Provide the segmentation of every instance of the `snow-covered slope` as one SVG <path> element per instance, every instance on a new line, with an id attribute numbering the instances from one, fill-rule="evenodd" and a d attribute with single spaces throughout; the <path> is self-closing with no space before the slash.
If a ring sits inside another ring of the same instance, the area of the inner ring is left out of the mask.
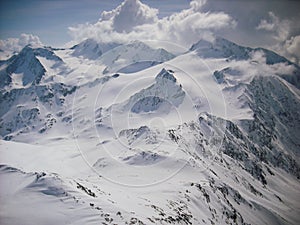
<path id="1" fill-rule="evenodd" d="M 123 73 L 135 73 L 143 70 L 156 65 L 159 64 L 163 63 L 162 62 L 152 61 L 144 61 L 140 62 L 134 62 L 134 63 L 122 68 L 118 71 L 116 72 Z"/>
<path id="2" fill-rule="evenodd" d="M 215 43 L 200 41 L 192 47 L 190 51 L 176 57 L 162 49 L 153 49 L 138 41 L 115 47 L 109 43 L 106 48 L 90 39 L 70 49 L 33 48 L 28 46 L 19 54 L 6 61 L 1 61 L 0 124 L 0 180 L 0 224 L 67 224 L 296 224 L 300 223 L 299 188 L 300 166 L 299 162 L 300 98 L 299 84 L 297 79 L 299 68 L 282 57 L 264 49 L 249 49 L 219 38 Z"/>
<path id="3" fill-rule="evenodd" d="M 90 59 L 96 59 L 106 52 L 118 46 L 120 44 L 114 43 L 98 43 L 96 40 L 92 39 L 88 39 L 76 45 L 71 48 L 73 50 L 72 55 L 78 57 L 82 57 Z"/>
<path id="4" fill-rule="evenodd" d="M 150 64 L 149 67 L 158 63 L 164 62 L 169 60 L 175 57 L 174 55 L 170 53 L 163 49 L 154 49 L 150 47 L 142 42 L 138 41 L 135 41 L 128 44 L 122 45 L 113 49 L 105 54 L 100 58 L 100 62 L 106 65 L 106 67 L 103 72 L 104 74 L 109 73 L 117 72 L 118 71 L 122 71 L 122 68 L 125 68 L 130 65 L 134 63 L 146 61 L 151 61 L 155 63 Z"/>

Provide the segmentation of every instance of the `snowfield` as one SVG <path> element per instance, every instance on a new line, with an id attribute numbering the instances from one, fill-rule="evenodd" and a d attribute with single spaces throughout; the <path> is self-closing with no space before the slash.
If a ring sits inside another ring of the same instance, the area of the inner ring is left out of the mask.
<path id="1" fill-rule="evenodd" d="M 102 43 L 89 39 L 69 49 L 54 49 L 50 47 L 27 46 L 18 54 L 0 63 L 0 137 L 0 224 L 210 224 L 300 224 L 300 167 L 299 160 L 300 135 L 300 95 L 299 86 L 300 68 L 283 57 L 265 49 L 243 47 L 219 37 L 213 43 L 201 40 L 185 52 L 175 55 L 162 48 L 155 48 L 137 40 L 128 44 Z"/>

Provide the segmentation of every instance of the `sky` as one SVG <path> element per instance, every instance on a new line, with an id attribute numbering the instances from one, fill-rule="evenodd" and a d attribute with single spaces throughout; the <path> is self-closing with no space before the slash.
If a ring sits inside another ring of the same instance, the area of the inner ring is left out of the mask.
<path id="1" fill-rule="evenodd" d="M 109 0 L 25 0 L 11 0 L 7 1 L 0 1 L 0 50 L 7 50 L 17 51 L 29 43 L 34 43 L 60 47 L 77 43 L 87 38 L 93 38 L 103 42 L 126 42 L 132 40 L 160 40 L 174 43 L 187 47 L 201 39 L 211 40 L 216 36 L 221 36 L 242 45 L 253 47 L 264 47 L 273 50 L 299 64 L 300 60 L 300 1 L 296 0 L 163 0 Z"/>

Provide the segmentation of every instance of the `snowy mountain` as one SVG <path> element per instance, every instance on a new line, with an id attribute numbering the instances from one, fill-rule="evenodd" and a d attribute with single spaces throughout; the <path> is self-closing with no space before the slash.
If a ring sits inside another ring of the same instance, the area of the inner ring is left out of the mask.
<path id="1" fill-rule="evenodd" d="M 212 42 L 210 42 L 205 40 L 201 40 L 193 45 L 190 49 L 192 51 L 196 51 L 200 57 L 209 58 L 226 58 L 229 60 L 247 60 L 252 59 L 254 63 L 257 63 L 257 59 L 254 57 L 254 53 L 260 53 L 263 57 L 264 62 L 269 65 L 279 64 L 281 63 L 294 66 L 297 69 L 291 74 L 281 74 L 282 77 L 287 80 L 294 85 L 299 88 L 300 80 L 300 67 L 281 56 L 272 51 L 262 48 L 258 48 L 252 49 L 254 48 L 240 46 L 223 38 L 218 37 Z M 261 56 L 258 60 L 262 60 Z"/>
<path id="2" fill-rule="evenodd" d="M 42 63 L 40 58 L 53 62 L 50 68 L 56 68 L 62 66 L 63 62 L 59 57 L 55 55 L 51 49 L 45 48 L 32 48 L 29 44 L 17 55 L 12 57 L 5 61 L 1 61 L 1 69 L 0 73 L 1 75 L 1 79 L 5 82 L 1 82 L 1 87 L 10 85 L 11 87 L 14 83 L 18 83 L 15 80 L 21 81 L 20 85 L 25 86 L 29 84 L 34 83 L 39 84 L 46 71 Z"/>
<path id="3" fill-rule="evenodd" d="M 89 39 L 69 49 L 57 49 L 27 46 L 18 54 L 0 63 L 1 88 L 0 95 L 0 146 L 0 195 L 1 201 L 0 212 L 1 224 L 64 224 L 285 224 L 299 224 L 300 175 L 299 152 L 300 109 L 299 66 L 266 49 L 243 47 L 222 38 L 216 38 L 215 42 L 201 40 L 193 45 L 188 52 L 175 56 L 163 49 L 155 49 L 137 40 L 128 44 L 105 44 Z"/>

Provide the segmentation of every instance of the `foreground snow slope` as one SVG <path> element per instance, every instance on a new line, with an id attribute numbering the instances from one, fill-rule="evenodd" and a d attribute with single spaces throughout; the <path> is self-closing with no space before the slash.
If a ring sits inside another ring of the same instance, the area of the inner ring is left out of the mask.
<path id="1" fill-rule="evenodd" d="M 0 94 L 0 134 L 2 138 L 0 145 L 0 193 L 1 207 L 0 214 L 1 224 L 54 224 L 244 224 L 299 224 L 300 200 L 299 184 L 300 170 L 299 162 L 300 94 L 298 87 L 299 67 L 272 52 L 262 49 L 252 49 L 239 46 L 224 39 L 217 39 L 215 43 L 200 41 L 191 47 L 190 51 L 176 57 L 162 49 L 153 49 L 141 42 L 135 42 L 125 45 L 108 44 L 104 45 L 92 40 L 88 40 L 70 49 L 35 48 L 28 46 L 18 55 L 6 61 L 1 61 L 0 75 L 4 77 Z"/>

